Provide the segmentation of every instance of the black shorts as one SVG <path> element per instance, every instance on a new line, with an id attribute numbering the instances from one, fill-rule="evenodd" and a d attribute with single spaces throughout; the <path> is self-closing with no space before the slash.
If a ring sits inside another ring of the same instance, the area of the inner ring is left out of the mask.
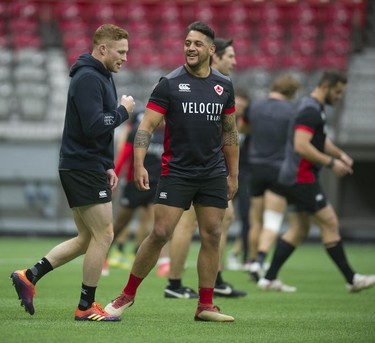
<path id="1" fill-rule="evenodd" d="M 278 181 L 279 169 L 271 166 L 256 164 L 252 164 L 250 171 L 251 175 L 250 182 L 250 195 L 255 197 L 264 195 L 267 190 L 269 190 L 281 196 L 285 196 L 285 187 L 279 184 Z"/>
<path id="2" fill-rule="evenodd" d="M 313 183 L 295 184 L 287 188 L 286 196 L 288 203 L 288 207 L 290 211 L 299 212 L 307 212 L 311 214 L 315 213 L 321 209 L 327 206 L 328 202 L 327 198 L 321 187 L 319 182 Z"/>
<path id="3" fill-rule="evenodd" d="M 59 170 L 60 179 L 69 204 L 70 208 L 110 202 L 112 201 L 112 193 L 110 185 L 109 185 L 106 173 L 100 173 L 88 170 Z"/>
<path id="4" fill-rule="evenodd" d="M 227 195 L 227 179 L 224 177 L 220 177 L 204 179 L 188 179 L 170 176 L 162 176 L 159 181 L 156 192 L 155 203 L 186 209 L 190 209 L 191 203 L 206 206 L 220 208 L 227 208 L 228 204 Z"/>
<path id="5" fill-rule="evenodd" d="M 150 190 L 146 191 L 142 191 L 138 190 L 134 182 L 129 182 L 124 187 L 122 196 L 120 200 L 120 204 L 125 207 L 132 209 L 138 208 L 138 207 L 142 206 L 146 207 L 154 202 L 157 183 L 150 183 Z"/>

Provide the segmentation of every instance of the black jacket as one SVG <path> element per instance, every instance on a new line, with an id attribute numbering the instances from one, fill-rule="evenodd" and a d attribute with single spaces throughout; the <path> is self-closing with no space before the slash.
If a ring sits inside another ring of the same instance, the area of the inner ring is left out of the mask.
<path id="1" fill-rule="evenodd" d="M 114 168 L 114 129 L 130 117 L 124 106 L 118 106 L 116 89 L 110 72 L 106 70 L 103 64 L 88 53 L 80 56 L 70 71 L 71 80 L 68 93 L 65 121 L 60 152 L 59 169 L 67 169 L 90 170 L 101 172 Z"/>

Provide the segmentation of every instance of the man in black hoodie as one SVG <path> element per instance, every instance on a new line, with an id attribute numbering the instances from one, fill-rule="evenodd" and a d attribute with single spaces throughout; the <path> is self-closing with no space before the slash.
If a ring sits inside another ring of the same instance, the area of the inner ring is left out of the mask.
<path id="1" fill-rule="evenodd" d="M 130 96 L 122 96 L 118 107 L 116 89 L 112 77 L 112 72 L 117 73 L 123 63 L 127 60 L 128 44 L 128 32 L 114 25 L 107 24 L 99 27 L 93 36 L 93 51 L 80 56 L 70 71 L 71 82 L 68 93 L 65 122 L 60 153 L 59 171 L 62 184 L 78 230 L 77 236 L 58 245 L 31 268 L 12 272 L 11 277 L 21 303 L 30 314 L 34 314 L 33 298 L 35 294 L 35 284 L 47 273 L 81 255 L 86 254 L 83 265 L 83 280 L 79 304 L 75 312 L 75 320 L 86 321 L 118 321 L 121 317 L 109 315 L 95 303 L 95 293 L 105 258 L 113 238 L 112 205 L 112 190 L 116 187 L 118 179 L 114 171 L 114 129 L 126 120 L 134 108 L 134 99 Z"/>

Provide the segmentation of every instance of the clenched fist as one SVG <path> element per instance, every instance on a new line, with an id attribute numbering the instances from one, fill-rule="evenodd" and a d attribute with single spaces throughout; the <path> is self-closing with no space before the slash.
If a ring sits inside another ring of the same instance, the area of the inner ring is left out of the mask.
<path id="1" fill-rule="evenodd" d="M 131 96 L 123 95 L 121 98 L 120 104 L 125 107 L 128 113 L 131 114 L 133 111 L 135 106 L 135 102 L 133 97 Z"/>

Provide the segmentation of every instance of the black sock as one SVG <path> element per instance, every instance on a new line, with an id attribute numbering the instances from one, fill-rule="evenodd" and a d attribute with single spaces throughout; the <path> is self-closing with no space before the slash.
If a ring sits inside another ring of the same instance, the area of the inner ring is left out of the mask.
<path id="1" fill-rule="evenodd" d="M 257 255 L 256 260 L 262 267 L 263 265 L 263 264 L 266 258 L 267 254 L 266 252 L 259 251 Z"/>
<path id="2" fill-rule="evenodd" d="M 27 268 L 26 275 L 27 279 L 35 285 L 43 276 L 52 270 L 53 270 L 53 268 L 48 260 L 44 257 L 42 259 L 35 264 L 32 268 L 28 269 Z"/>
<path id="3" fill-rule="evenodd" d="M 78 306 L 79 310 L 83 311 L 86 310 L 91 307 L 91 306 L 95 299 L 95 295 L 96 289 L 98 287 L 93 287 L 87 286 L 82 283 L 81 294 L 80 301 Z"/>
<path id="4" fill-rule="evenodd" d="M 182 287 L 181 279 L 168 279 L 169 283 L 167 287 L 170 289 L 178 289 Z"/>
<path id="5" fill-rule="evenodd" d="M 265 276 L 266 279 L 271 280 L 275 280 L 277 277 L 277 275 L 282 266 L 293 252 L 295 249 L 295 247 L 287 242 L 281 239 L 280 239 L 277 244 L 275 250 L 272 260 L 271 265 Z"/>
<path id="6" fill-rule="evenodd" d="M 223 279 L 222 278 L 221 271 L 219 271 L 217 275 L 217 276 L 216 280 L 215 285 L 220 285 L 224 283 Z"/>
<path id="7" fill-rule="evenodd" d="M 345 278 L 348 283 L 352 284 L 354 273 L 347 260 L 343 245 L 341 240 L 334 244 L 330 244 L 330 247 L 326 246 L 326 250 L 329 255 L 339 269 L 341 271 Z"/>

